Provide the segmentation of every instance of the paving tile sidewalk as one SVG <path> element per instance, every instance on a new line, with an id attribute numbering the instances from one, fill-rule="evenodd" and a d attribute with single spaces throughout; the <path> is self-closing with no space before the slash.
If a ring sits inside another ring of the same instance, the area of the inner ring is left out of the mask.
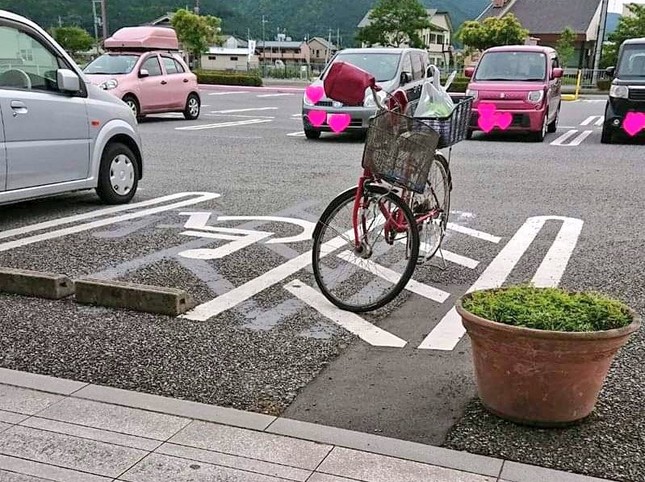
<path id="1" fill-rule="evenodd" d="M 15 482 L 59 481 L 64 482 L 124 481 L 137 482 L 189 481 L 256 482 L 298 481 L 307 482 L 426 482 L 430 481 L 453 482 L 536 482 L 541 481 L 588 482 L 601 480 L 462 452 L 259 414 L 246 412 L 4 369 L 0 369 L 0 481 Z"/>

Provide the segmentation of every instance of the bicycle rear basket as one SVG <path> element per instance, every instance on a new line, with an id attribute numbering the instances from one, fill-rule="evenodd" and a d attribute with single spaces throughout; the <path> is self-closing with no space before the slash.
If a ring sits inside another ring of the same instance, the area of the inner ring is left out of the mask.
<path id="1" fill-rule="evenodd" d="M 465 139 L 470 124 L 472 104 L 474 99 L 471 97 L 466 97 L 461 99 L 453 98 L 455 102 L 455 107 L 449 116 L 445 117 L 418 117 L 417 120 L 424 121 L 418 126 L 422 131 L 428 127 L 439 134 L 440 138 L 438 146 L 439 149 L 449 147 Z M 416 101 L 411 107 L 412 114 L 417 105 Z"/>
<path id="2" fill-rule="evenodd" d="M 364 150 L 362 165 L 365 169 L 369 169 L 376 177 L 419 193 L 424 193 L 431 163 L 434 157 L 439 140 L 439 134 L 421 120 L 387 110 L 378 113 L 371 119 Z"/>

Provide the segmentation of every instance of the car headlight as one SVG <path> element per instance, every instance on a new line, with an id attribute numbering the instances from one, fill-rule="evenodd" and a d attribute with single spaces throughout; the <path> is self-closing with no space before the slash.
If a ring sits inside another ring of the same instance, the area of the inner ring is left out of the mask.
<path id="1" fill-rule="evenodd" d="M 478 91 L 476 90 L 471 89 L 467 89 L 465 93 L 466 96 L 469 97 L 473 97 L 474 100 L 476 100 L 478 96 Z"/>
<path id="2" fill-rule="evenodd" d="M 544 91 L 542 90 L 536 90 L 538 91 L 533 91 L 529 92 L 527 97 L 529 102 L 536 103 L 536 104 L 541 102 L 544 96 Z"/>
<path id="3" fill-rule="evenodd" d="M 103 82 L 99 87 L 105 90 L 110 90 L 114 89 L 118 86 L 118 82 L 114 79 L 110 79 L 110 80 Z"/>
<path id="4" fill-rule="evenodd" d="M 377 107 L 372 91 L 370 90 L 367 94 L 365 98 L 364 105 L 364 107 L 370 108 L 374 108 Z M 382 105 L 388 95 L 383 91 L 377 91 L 376 95 L 379 101 Z"/>
<path id="5" fill-rule="evenodd" d="M 304 105 L 310 106 L 314 106 L 315 104 L 312 102 L 311 101 L 306 93 L 305 93 L 303 97 L 303 101 Z"/>
<path id="6" fill-rule="evenodd" d="M 610 94 L 609 92 L 610 97 L 619 98 L 628 98 L 629 94 L 629 90 L 628 87 L 621 85 L 612 85 L 610 88 Z"/>

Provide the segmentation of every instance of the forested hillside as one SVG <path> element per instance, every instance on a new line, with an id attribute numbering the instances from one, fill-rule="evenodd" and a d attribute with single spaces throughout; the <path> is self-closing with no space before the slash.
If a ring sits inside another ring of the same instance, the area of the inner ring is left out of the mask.
<path id="1" fill-rule="evenodd" d="M 222 18 L 224 32 L 246 37 L 250 29 L 250 36 L 259 40 L 262 36 L 262 15 L 266 18 L 265 30 L 267 39 L 274 37 L 278 28 L 285 29 L 288 36 L 299 39 L 316 35 L 327 37 L 331 28 L 333 41 L 339 32 L 344 47 L 352 44 L 357 24 L 373 4 L 375 0 L 235 0 L 200 0 L 201 13 L 215 15 Z M 93 34 L 92 11 L 92 0 L 0 0 L 0 9 L 10 10 L 30 18 L 47 28 L 59 25 L 80 25 Z M 122 26 L 143 24 L 178 8 L 194 6 L 195 0 L 107 0 L 108 12 L 108 27 L 111 32 Z M 424 4 L 429 8 L 450 11 L 456 29 L 465 19 L 476 17 L 490 0 L 425 0 Z"/>

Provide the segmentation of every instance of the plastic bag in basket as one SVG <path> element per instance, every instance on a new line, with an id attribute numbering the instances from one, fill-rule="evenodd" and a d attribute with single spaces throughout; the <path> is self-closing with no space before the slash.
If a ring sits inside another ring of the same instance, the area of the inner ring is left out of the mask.
<path id="1" fill-rule="evenodd" d="M 440 73 L 436 67 L 432 66 L 433 72 L 432 81 L 427 81 L 423 86 L 421 94 L 415 112 L 414 116 L 424 118 L 437 118 L 448 117 L 452 112 L 454 108 L 454 103 L 452 99 L 440 83 Z"/>

